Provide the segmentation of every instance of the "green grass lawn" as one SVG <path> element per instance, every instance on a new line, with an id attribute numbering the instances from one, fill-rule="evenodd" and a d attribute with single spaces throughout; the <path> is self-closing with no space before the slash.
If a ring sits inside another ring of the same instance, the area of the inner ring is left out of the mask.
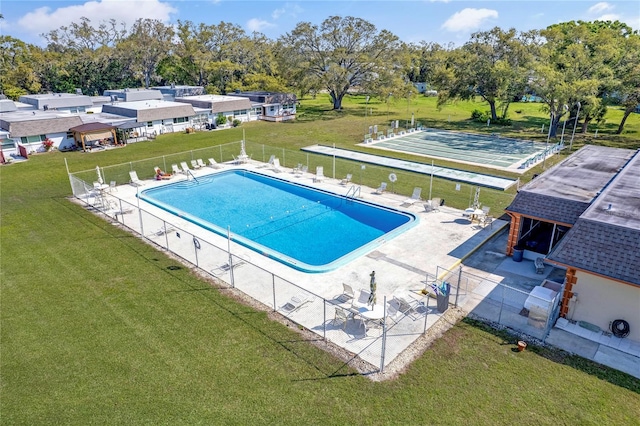
<path id="1" fill-rule="evenodd" d="M 468 320 L 456 325 L 394 381 L 371 382 L 279 322 L 271 321 L 266 314 L 238 303 L 223 290 L 203 280 L 162 253 L 66 199 L 71 193 L 63 159 L 74 172 L 241 139 L 241 128 L 226 131 L 164 136 L 154 142 L 138 143 L 117 150 L 89 153 L 52 153 L 35 155 L 27 162 L 0 167 L 0 417 L 2 424 L 458 424 L 636 424 L 640 414 L 640 381 L 626 375 L 562 353 L 534 347 L 522 353 L 513 352 L 515 339 Z M 316 99 L 296 123 L 252 123 L 244 127 L 248 140 L 289 149 L 318 142 L 353 148 L 357 114 L 348 111 L 324 113 L 323 103 Z M 313 107 L 318 117 L 311 121 Z"/>

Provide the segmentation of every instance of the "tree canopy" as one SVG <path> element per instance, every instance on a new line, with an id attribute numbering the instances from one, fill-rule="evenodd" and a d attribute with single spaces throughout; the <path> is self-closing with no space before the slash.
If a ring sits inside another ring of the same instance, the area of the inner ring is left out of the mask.
<path id="1" fill-rule="evenodd" d="M 551 130 L 554 135 L 561 120 L 581 120 L 583 131 L 590 122 L 602 120 L 608 106 L 616 103 L 624 108 L 624 116 L 619 124 L 618 133 L 623 131 L 626 119 L 640 103 L 640 34 L 621 22 L 599 21 L 592 22 L 574 21 L 556 24 L 544 29 L 519 33 L 515 30 L 497 28 L 472 34 L 469 41 L 458 47 L 425 42 L 404 44 L 393 34 L 357 17 L 330 16 L 319 25 L 300 21 L 291 32 L 274 41 L 259 33 L 247 34 L 239 25 L 226 22 L 211 25 L 179 21 L 174 27 L 154 19 L 139 19 L 129 28 L 113 19 L 95 24 L 86 18 L 43 35 L 48 46 L 41 48 L 8 36 L 0 36 L 0 91 L 13 99 L 27 93 L 74 91 L 77 87 L 91 96 L 109 89 L 171 83 L 204 86 L 207 92 L 224 94 L 236 90 L 295 91 L 301 95 L 327 90 L 334 109 L 341 109 L 343 98 L 349 93 L 362 93 L 388 102 L 395 98 L 408 99 L 415 95 L 414 83 L 421 82 L 438 91 L 440 107 L 457 99 L 481 98 L 488 107 L 491 120 L 507 119 L 509 104 L 527 94 L 540 97 L 551 121 Z"/>

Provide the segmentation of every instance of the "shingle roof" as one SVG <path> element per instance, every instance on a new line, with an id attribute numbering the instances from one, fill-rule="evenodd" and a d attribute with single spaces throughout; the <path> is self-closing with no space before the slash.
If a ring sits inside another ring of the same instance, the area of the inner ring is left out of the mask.
<path id="1" fill-rule="evenodd" d="M 640 286 L 640 230 L 627 228 L 580 218 L 567 234 L 547 257 L 548 259 L 562 264 L 634 284 Z"/>
<path id="2" fill-rule="evenodd" d="M 72 127 L 83 124 L 79 116 L 70 116 L 46 118 L 40 118 L 39 115 L 37 119 L 14 121 L 0 120 L 0 126 L 10 132 L 11 137 L 21 137 L 66 132 Z"/>
<path id="3" fill-rule="evenodd" d="M 548 259 L 562 264 L 634 284 L 640 286 L 640 151 L 638 151 L 582 215 L 571 229 L 549 255 Z"/>
<path id="4" fill-rule="evenodd" d="M 552 222 L 572 225 L 577 221 L 579 217 L 589 206 L 589 202 L 582 202 L 554 197 L 546 195 L 528 192 L 520 192 L 516 196 L 512 203 L 506 210 L 511 212 L 518 213 L 528 216 L 541 219 Z"/>

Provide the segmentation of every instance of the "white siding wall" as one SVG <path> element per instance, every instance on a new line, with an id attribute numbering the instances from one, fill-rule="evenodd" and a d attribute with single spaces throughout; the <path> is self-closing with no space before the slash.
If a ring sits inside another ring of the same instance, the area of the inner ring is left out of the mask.
<path id="1" fill-rule="evenodd" d="M 640 342 L 640 287 L 620 283 L 582 272 L 578 271 L 576 275 L 577 283 L 573 288 L 573 292 L 578 294 L 574 312 L 568 312 L 568 318 L 578 321 L 585 321 L 598 326 L 603 330 L 609 331 L 609 322 L 618 319 L 625 319 L 630 325 L 630 333 L 628 338 Z"/>

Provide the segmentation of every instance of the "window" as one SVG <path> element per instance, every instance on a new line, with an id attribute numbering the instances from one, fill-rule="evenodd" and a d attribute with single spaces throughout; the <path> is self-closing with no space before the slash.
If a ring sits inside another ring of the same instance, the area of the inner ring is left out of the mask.
<path id="1" fill-rule="evenodd" d="M 244 110 L 235 110 L 233 113 L 234 116 L 239 116 L 248 114 L 246 109 Z"/>
<path id="2" fill-rule="evenodd" d="M 147 126 L 148 128 L 152 128 L 153 127 L 153 123 L 154 122 L 151 121 L 147 122 Z"/>
<path id="3" fill-rule="evenodd" d="M 15 144 L 13 140 L 9 139 L 0 138 L 0 146 L 3 150 L 6 149 L 11 149 L 15 148 Z"/>
<path id="4" fill-rule="evenodd" d="M 179 118 L 174 118 L 173 121 L 175 124 L 179 123 L 183 123 L 188 122 L 188 117 L 177 117 Z"/>
<path id="5" fill-rule="evenodd" d="M 42 142 L 46 139 L 46 135 L 39 135 L 35 136 L 21 137 L 21 141 L 23 144 L 34 143 L 40 143 Z"/>

